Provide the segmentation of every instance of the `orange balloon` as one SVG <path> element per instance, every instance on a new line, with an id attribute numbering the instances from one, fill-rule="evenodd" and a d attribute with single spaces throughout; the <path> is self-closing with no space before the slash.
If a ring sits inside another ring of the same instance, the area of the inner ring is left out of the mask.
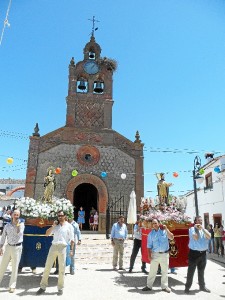
<path id="1" fill-rule="evenodd" d="M 12 164 L 14 160 L 12 159 L 14 158 L 8 157 L 10 158 L 6 158 L 8 159 L 6 160 L 8 164 Z"/>
<path id="2" fill-rule="evenodd" d="M 180 175 L 176 172 L 174 172 L 173 175 L 173 177 L 178 177 Z"/>
<path id="3" fill-rule="evenodd" d="M 58 174 L 62 173 L 61 172 L 61 168 L 59 167 L 58 167 L 55 169 L 55 173 Z"/>

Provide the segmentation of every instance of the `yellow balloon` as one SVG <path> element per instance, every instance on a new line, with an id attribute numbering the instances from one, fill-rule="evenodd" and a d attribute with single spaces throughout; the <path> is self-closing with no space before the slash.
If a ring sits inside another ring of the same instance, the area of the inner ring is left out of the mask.
<path id="1" fill-rule="evenodd" d="M 7 162 L 8 164 L 12 164 L 14 160 L 12 159 L 14 158 L 9 157 L 8 159 L 7 157 Z"/>

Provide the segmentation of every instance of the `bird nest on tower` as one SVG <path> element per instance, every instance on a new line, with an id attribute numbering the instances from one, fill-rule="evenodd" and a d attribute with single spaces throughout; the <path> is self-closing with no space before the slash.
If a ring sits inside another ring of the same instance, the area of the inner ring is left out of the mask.
<path id="1" fill-rule="evenodd" d="M 98 61 L 100 65 L 104 65 L 106 66 L 108 70 L 112 71 L 116 71 L 118 65 L 116 60 L 110 58 L 104 57 L 102 59 L 101 57 Z"/>

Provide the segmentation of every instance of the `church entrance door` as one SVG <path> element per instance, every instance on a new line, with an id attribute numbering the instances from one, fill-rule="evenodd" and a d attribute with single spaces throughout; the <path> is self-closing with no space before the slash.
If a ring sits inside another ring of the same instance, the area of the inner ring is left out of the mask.
<path id="1" fill-rule="evenodd" d="M 79 211 L 81 206 L 82 206 L 84 211 L 85 211 L 85 224 L 83 224 L 83 230 L 89 230 L 89 224 L 90 212 L 93 208 L 98 211 L 98 193 L 97 188 L 93 185 L 89 183 L 82 183 L 75 188 L 74 193 L 73 205 L 75 206 L 74 218 L 77 222 L 78 215 L 78 211 Z"/>
<path id="2" fill-rule="evenodd" d="M 99 217 L 99 221 L 98 232 L 101 233 L 105 233 L 106 217 L 106 210 L 108 202 L 108 191 L 104 181 L 100 178 L 92 174 L 82 174 L 74 177 L 68 182 L 66 189 L 66 197 L 70 200 L 72 205 L 76 206 L 75 213 L 75 219 L 77 222 L 77 214 L 80 206 L 84 206 L 84 209 L 87 209 L 86 216 L 86 224 L 85 228 L 89 227 L 89 218 L 90 210 L 92 206 L 97 209 Z"/>

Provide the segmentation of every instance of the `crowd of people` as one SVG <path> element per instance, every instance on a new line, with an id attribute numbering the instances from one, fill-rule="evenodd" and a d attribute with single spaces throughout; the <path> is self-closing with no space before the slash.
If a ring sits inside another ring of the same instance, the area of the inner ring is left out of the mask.
<path id="1" fill-rule="evenodd" d="M 90 211 L 89 224 L 89 229 L 93 231 L 98 231 L 99 218 L 97 210 L 92 207 Z M 85 212 L 82 206 L 81 206 L 78 212 L 78 217 L 77 222 L 79 225 L 81 231 L 83 229 L 83 225 L 86 223 L 85 216 Z"/>
<path id="2" fill-rule="evenodd" d="M 46 288 L 48 285 L 48 280 L 50 272 L 57 259 L 57 266 L 56 270 L 58 275 L 58 281 L 57 285 L 58 291 L 58 296 L 63 294 L 65 271 L 67 258 L 69 257 L 70 274 L 74 276 L 75 266 L 75 254 L 76 244 L 81 245 L 81 233 L 78 224 L 72 219 L 68 218 L 64 212 L 60 210 L 57 215 L 59 217 L 53 223 L 53 225 L 48 228 L 46 232 L 46 236 L 53 235 L 53 240 L 48 253 L 42 278 L 40 285 L 40 289 L 35 293 L 38 295 L 45 293 Z M 12 210 L 6 209 L 5 215 L 10 216 L 8 222 L 5 224 L 0 241 L 0 256 L 2 256 L 0 267 L 0 285 L 10 261 L 12 265 L 11 276 L 9 283 L 9 292 L 14 293 L 15 291 L 18 273 L 21 267 L 19 266 L 23 247 L 23 238 L 25 226 L 25 220 L 20 217 L 20 211 L 16 209 Z M 68 247 L 70 251 L 67 251 Z"/>
<path id="3" fill-rule="evenodd" d="M 13 207 L 9 205 L 10 206 L 5 206 L 1 208 L 0 209 L 0 235 L 2 234 L 4 226 L 8 223 L 11 222 L 12 217 L 11 214 L 12 216 Z"/>
<path id="4" fill-rule="evenodd" d="M 150 262 L 150 269 L 149 274 L 146 270 L 146 263 L 142 260 L 142 272 L 148 274 L 147 285 L 141 290 L 145 292 L 151 291 L 157 274 L 161 274 L 161 285 L 162 291 L 169 293 L 172 292 L 168 285 L 168 275 L 170 248 L 169 240 L 174 241 L 174 234 L 169 230 L 165 224 L 161 224 L 158 219 L 152 219 L 152 229 L 148 235 L 147 242 L 148 258 Z M 210 230 L 209 231 L 202 226 L 202 219 L 200 216 L 196 216 L 193 226 L 189 230 L 189 241 L 188 248 L 189 246 L 188 262 L 187 277 L 184 292 L 185 294 L 189 294 L 196 268 L 197 268 L 198 273 L 199 290 L 210 294 L 211 292 L 206 286 L 204 276 L 205 269 L 207 261 L 207 257 L 206 255 L 212 238 Z M 118 261 L 119 259 L 119 270 L 123 270 L 123 263 L 124 243 L 127 238 L 128 233 L 126 224 L 124 222 L 124 217 L 120 216 L 117 222 L 113 224 L 111 232 L 111 240 L 113 248 L 113 261 L 112 259 L 113 270 L 117 270 Z M 130 259 L 130 263 L 129 272 L 131 273 L 133 269 L 135 260 L 137 256 L 138 252 L 141 247 L 142 232 L 141 231 L 141 222 L 137 221 L 134 227 L 134 240 L 132 253 Z M 222 240 L 223 232 L 223 227 L 216 224 L 213 230 L 215 239 L 215 233 L 221 237 L 221 240 L 215 241 L 217 252 L 219 245 L 221 248 L 221 253 L 223 253 L 223 244 Z M 171 273 L 175 273 L 175 268 L 171 268 Z"/>
<path id="5" fill-rule="evenodd" d="M 38 295 L 44 294 L 48 285 L 49 274 L 57 258 L 57 266 L 55 274 L 58 274 L 58 281 L 57 286 L 59 295 L 63 295 L 66 262 L 69 257 L 70 274 L 74 276 L 75 267 L 74 263 L 76 244 L 81 245 L 81 233 L 79 224 L 72 219 L 67 217 L 64 211 L 61 210 L 57 212 L 58 218 L 46 231 L 46 236 L 53 235 L 53 239 L 47 256 L 44 270 L 39 289 L 36 293 Z M 223 255 L 223 243 L 221 243 L 223 234 L 223 226 L 220 224 L 215 224 L 214 229 L 211 225 L 207 229 L 202 226 L 202 217 L 196 216 L 193 226 L 189 230 L 189 246 L 187 277 L 185 286 L 184 293 L 189 294 L 192 284 L 195 271 L 197 268 L 198 274 L 199 289 L 204 292 L 210 293 L 210 291 L 206 286 L 204 276 L 207 260 L 206 252 L 215 250 L 216 254 L 221 246 L 221 255 Z M 170 249 L 169 241 L 174 239 L 174 235 L 165 224 L 161 224 L 158 219 L 152 219 L 152 229 L 148 235 L 147 240 L 147 246 L 148 256 L 150 263 L 150 268 L 149 273 L 146 269 L 146 261 L 142 261 L 141 269 L 143 273 L 148 274 L 147 281 L 147 285 L 141 290 L 145 292 L 151 291 L 157 274 L 161 274 L 161 287 L 164 292 L 170 293 L 171 291 L 168 285 L 168 273 Z M 3 256 L 0 265 L 0 284 L 10 261 L 12 265 L 11 277 L 9 283 L 9 292 L 12 293 L 15 291 L 19 267 L 23 246 L 23 237 L 25 225 L 25 220 L 20 217 L 20 211 L 16 209 L 13 211 L 6 207 L 2 212 L 1 216 L 5 221 L 0 242 L 0 255 Z M 126 225 L 124 216 L 120 215 L 116 223 L 113 224 L 111 232 L 111 243 L 113 247 L 113 257 L 112 262 L 113 270 L 125 270 L 123 259 L 125 242 L 128 237 L 128 230 Z M 133 248 L 130 258 L 129 274 L 133 272 L 134 264 L 139 250 L 142 250 L 142 232 L 140 219 L 136 221 L 134 228 Z M 98 213 L 93 208 L 90 219 L 90 225 L 94 226 L 96 219 L 98 223 Z M 84 210 L 80 209 L 81 213 Z"/>

